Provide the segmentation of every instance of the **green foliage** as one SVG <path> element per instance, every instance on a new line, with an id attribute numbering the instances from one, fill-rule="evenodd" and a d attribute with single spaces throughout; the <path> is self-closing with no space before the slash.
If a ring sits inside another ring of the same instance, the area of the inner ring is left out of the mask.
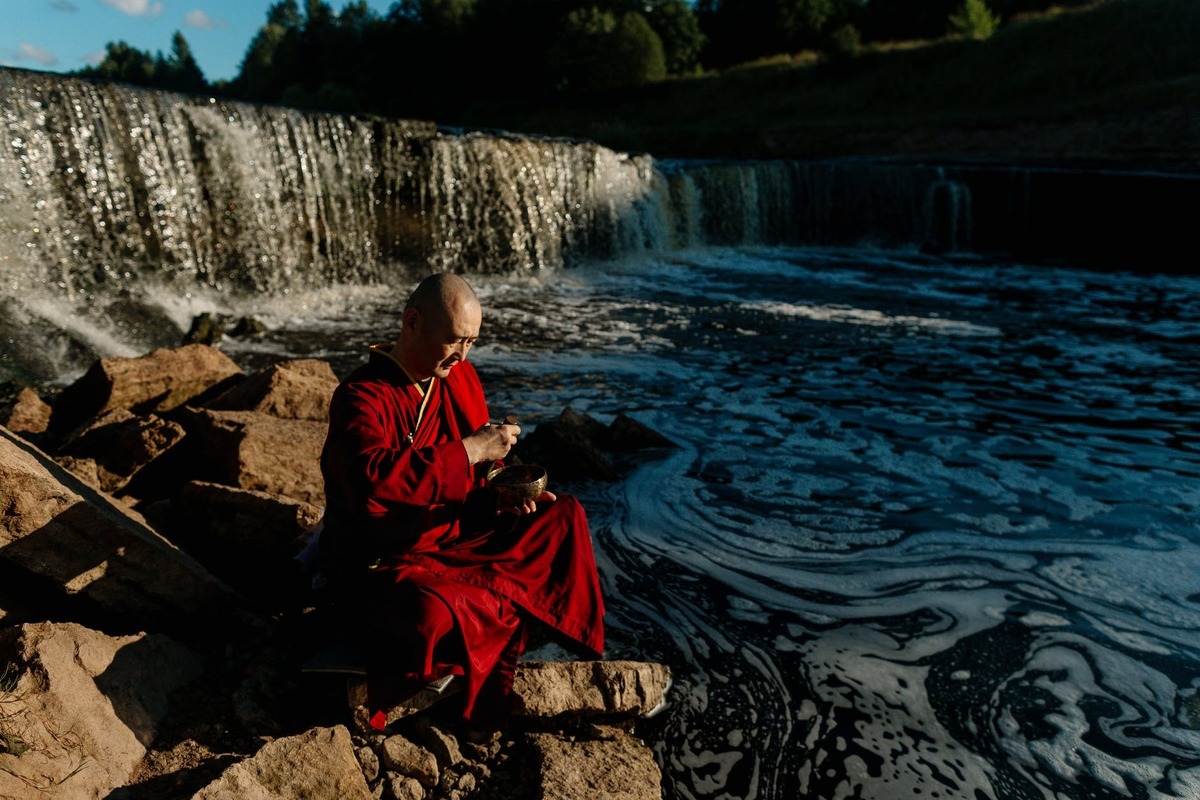
<path id="1" fill-rule="evenodd" d="M 642 85 L 666 77 L 666 68 L 663 46 L 660 38 L 643 15 L 637 12 L 624 13 L 618 18 L 610 11 L 603 11 L 593 6 L 572 11 L 565 18 L 561 32 L 549 54 L 548 63 L 558 79 L 558 88 L 579 91 L 608 90 Z"/>
<path id="2" fill-rule="evenodd" d="M 847 23 L 835 29 L 830 34 L 828 52 L 835 57 L 855 58 L 862 53 L 861 33 L 857 27 Z"/>
<path id="3" fill-rule="evenodd" d="M 986 39 L 992 35 L 1000 24 L 1000 18 L 990 10 L 984 0 L 964 0 L 963 5 L 948 18 L 948 29 L 950 33 L 977 40 Z"/>
<path id="4" fill-rule="evenodd" d="M 659 36 L 663 48 L 666 71 L 672 75 L 685 75 L 695 73 L 700 67 L 700 55 L 708 39 L 700 29 L 699 20 L 688 3 L 683 0 L 658 0 L 649 4 L 646 13 L 647 20 Z"/>
<path id="5" fill-rule="evenodd" d="M 209 86 L 191 52 L 190 47 L 182 33 L 176 30 L 172 38 L 172 55 L 166 58 L 161 51 L 154 55 L 137 49 L 122 41 L 106 43 L 106 56 L 96 67 L 87 67 L 76 73 L 84 76 L 148 86 L 168 90 L 194 92 L 207 92 Z"/>

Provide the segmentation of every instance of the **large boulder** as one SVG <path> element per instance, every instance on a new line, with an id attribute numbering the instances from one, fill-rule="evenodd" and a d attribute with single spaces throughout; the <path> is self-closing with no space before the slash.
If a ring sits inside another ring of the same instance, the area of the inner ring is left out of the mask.
<path id="1" fill-rule="evenodd" d="M 224 353 L 207 345 L 193 344 L 174 349 L 157 349 L 144 356 L 101 359 L 93 364 L 82 377 L 63 390 L 54 402 L 50 425 L 51 435 L 62 437 L 82 423 L 111 409 L 122 408 L 139 414 L 168 411 L 189 402 L 199 403 L 224 391 L 243 375 L 242 370 Z"/>
<path id="2" fill-rule="evenodd" d="M 324 506 L 324 487 L 318 459 L 328 430 L 326 423 L 307 420 L 282 419 L 265 413 L 252 411 L 216 411 L 204 409 L 190 411 L 180 418 L 199 451 L 196 456 L 200 474 L 192 477 L 241 488 L 281 495 L 319 506 Z"/>
<path id="3" fill-rule="evenodd" d="M 183 518 L 191 521 L 192 532 L 211 538 L 219 546 L 244 558 L 259 560 L 294 556 L 302 544 L 301 537 L 320 521 L 322 510 L 309 503 L 260 491 L 244 489 L 202 481 L 192 481 L 185 485 L 175 503 Z"/>
<path id="4" fill-rule="evenodd" d="M 549 718 L 566 714 L 587 717 L 646 716 L 661 709 L 671 682 L 670 670 L 665 666 L 654 662 L 605 661 L 532 662 L 519 663 L 514 679 L 514 714 L 527 717 Z"/>
<path id="5" fill-rule="evenodd" d="M 533 733 L 528 738 L 537 774 L 530 800 L 576 800 L 583 797 L 592 800 L 662 800 L 662 775 L 652 751 L 633 735 L 613 728 L 605 738 L 586 740 L 554 733 Z"/>
<path id="6" fill-rule="evenodd" d="M 83 477 L 88 483 L 91 474 L 95 474 L 99 489 L 112 494 L 125 487 L 135 475 L 147 465 L 180 442 L 185 434 L 182 426 L 152 414 L 141 417 L 120 407 L 106 412 L 79 430 L 59 448 L 60 462 L 64 456 L 72 459 L 68 467 L 80 460 L 89 460 L 95 464 Z"/>
<path id="7" fill-rule="evenodd" d="M 338 381 L 329 363 L 315 359 L 300 359 L 277 363 L 262 369 L 207 403 L 204 407 L 216 410 L 256 411 L 287 419 L 327 421 L 330 400 Z"/>
<path id="8" fill-rule="evenodd" d="M 0 427 L 0 559 L 47 580 L 67 594 L 84 597 L 126 624 L 152 628 L 202 620 L 225 622 L 240 603 L 231 590 L 196 562 L 147 526 L 143 521 L 83 484 L 34 446 Z"/>
<path id="9" fill-rule="evenodd" d="M 265 745 L 252 757 L 227 768 L 219 778 L 195 794 L 191 800 L 314 800 L 327 798 L 341 800 L 374 800 L 356 757 L 349 732 L 343 725 L 330 728 L 317 727 L 301 734 L 275 740 Z"/>
<path id="10" fill-rule="evenodd" d="M 107 797 L 113 789 L 125 785 L 154 740 L 157 729 L 167 718 L 171 693 L 203 674 L 200 658 L 167 637 L 151 634 L 111 637 L 76 624 L 42 622 L 0 630 L 0 664 L 6 664 L 10 674 L 0 685 L 0 735 L 6 734 L 10 745 L 0 765 L 0 797 L 68 800 Z"/>

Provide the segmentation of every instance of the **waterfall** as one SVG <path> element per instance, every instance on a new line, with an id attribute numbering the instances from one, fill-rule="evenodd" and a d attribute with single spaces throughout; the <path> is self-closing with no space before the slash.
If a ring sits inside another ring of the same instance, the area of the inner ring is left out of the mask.
<path id="1" fill-rule="evenodd" d="M 881 160 L 763 161 L 672 161 L 610 150 L 595 143 L 542 137 L 439 130 L 434 123 L 317 113 L 131 87 L 13 69 L 0 69 L 0 374 L 36 378 L 48 359 L 68 373 L 96 354 L 136 351 L 177 341 L 179 332 L 160 298 L 208 295 L 277 297 L 330 286 L 406 284 L 427 271 L 508 272 L 559 269 L 598 259 L 639 257 L 696 247 L 790 245 L 899 247 L 956 253 L 972 246 L 985 252 L 1104 262 L 1137 257 L 1125 230 L 1184 254 L 1185 212 L 1200 200 L 1200 181 L 1189 175 L 1122 175 L 1002 166 L 941 166 Z"/>

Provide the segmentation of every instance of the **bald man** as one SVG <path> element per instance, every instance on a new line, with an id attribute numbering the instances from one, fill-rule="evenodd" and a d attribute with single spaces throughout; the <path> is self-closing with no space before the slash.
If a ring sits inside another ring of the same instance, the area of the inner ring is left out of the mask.
<path id="1" fill-rule="evenodd" d="M 540 621 L 598 658 L 603 649 L 603 605 L 586 517 L 576 499 L 547 492 L 518 508 L 499 509 L 483 486 L 493 462 L 505 458 L 520 432 L 518 425 L 491 423 L 483 391 L 468 355 L 481 330 L 482 310 L 475 294 L 463 277 L 446 273 L 429 276 L 416 287 L 404 309 L 399 338 L 390 346 L 372 346 L 368 362 L 341 382 L 331 402 L 329 431 L 321 458 L 327 501 L 321 544 L 324 559 L 366 626 L 361 633 L 369 653 L 368 684 L 373 726 L 385 727 L 388 710 L 429 683 L 459 675 L 464 689 L 464 717 L 477 728 L 492 729 L 504 723 L 516 660 L 525 647 L 527 624 Z"/>

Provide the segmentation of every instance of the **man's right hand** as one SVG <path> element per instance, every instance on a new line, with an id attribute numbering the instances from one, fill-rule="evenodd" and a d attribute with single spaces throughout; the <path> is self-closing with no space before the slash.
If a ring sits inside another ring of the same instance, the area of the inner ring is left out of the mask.
<path id="1" fill-rule="evenodd" d="M 504 458 L 515 443 L 520 432 L 520 427 L 514 424 L 494 424 L 488 423 L 462 440 L 467 453 L 469 463 L 473 465 L 486 461 L 492 461 Z"/>

